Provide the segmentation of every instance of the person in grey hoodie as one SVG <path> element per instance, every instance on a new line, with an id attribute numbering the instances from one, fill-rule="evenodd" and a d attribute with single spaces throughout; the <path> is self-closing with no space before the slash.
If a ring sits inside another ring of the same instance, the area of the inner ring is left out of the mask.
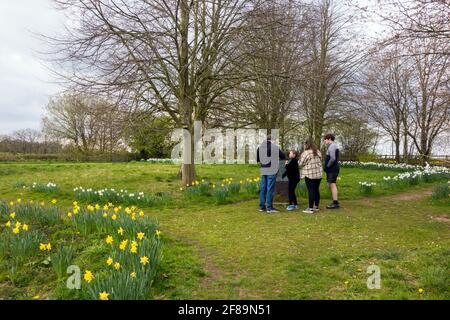
<path id="1" fill-rule="evenodd" d="M 333 202 L 327 206 L 327 209 L 336 209 L 340 208 L 340 205 L 338 199 L 337 179 L 339 174 L 340 169 L 339 162 L 339 157 L 340 151 L 338 145 L 334 142 L 336 137 L 332 134 L 326 134 L 324 138 L 324 142 L 328 147 L 325 160 L 324 169 L 326 173 L 327 177 L 327 182 L 331 192 Z"/>

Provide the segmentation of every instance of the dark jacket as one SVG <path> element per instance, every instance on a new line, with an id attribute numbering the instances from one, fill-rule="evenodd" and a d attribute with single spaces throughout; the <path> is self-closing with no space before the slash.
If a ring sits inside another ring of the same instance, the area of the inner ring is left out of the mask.
<path id="1" fill-rule="evenodd" d="M 282 160 L 286 160 L 286 156 L 280 149 L 277 145 L 273 144 L 273 146 L 278 154 L 278 158 Z M 267 163 L 261 163 L 260 159 L 259 150 L 260 149 L 258 146 L 257 151 L 257 162 L 260 163 L 261 167 L 266 168 L 270 167 L 271 163 L 271 161 L 270 161 Z M 271 141 L 267 140 L 267 157 L 270 158 L 271 156 L 271 148 L 272 144 Z"/>
<path id="2" fill-rule="evenodd" d="M 287 176 L 289 180 L 294 181 L 299 181 L 300 179 L 300 177 L 299 164 L 297 159 L 290 159 L 290 160 L 286 166 L 285 165 L 286 170 L 283 174 L 282 176 L 283 178 Z"/>
<path id="3" fill-rule="evenodd" d="M 330 173 L 338 173 L 340 170 L 339 160 L 340 158 L 340 152 L 339 148 L 336 143 L 333 142 L 333 143 L 329 145 L 327 151 L 324 166 L 324 171 Z"/>

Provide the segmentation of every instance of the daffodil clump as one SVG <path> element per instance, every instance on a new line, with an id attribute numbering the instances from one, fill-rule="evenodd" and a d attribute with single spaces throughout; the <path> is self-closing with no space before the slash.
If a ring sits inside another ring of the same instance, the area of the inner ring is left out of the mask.
<path id="1" fill-rule="evenodd" d="M 169 197 L 167 193 L 163 193 L 161 192 L 153 194 L 146 194 L 143 192 L 130 192 L 127 190 L 117 190 L 113 188 L 109 189 L 108 188 L 99 190 L 95 190 L 91 188 L 78 187 L 73 189 L 74 193 L 75 199 L 80 200 L 87 202 L 107 202 L 120 203 L 126 205 L 140 205 L 150 207 L 159 204 L 166 203 Z"/>
<path id="2" fill-rule="evenodd" d="M 48 203 L 33 200 L 27 201 L 20 198 L 8 202 L 0 201 L 0 259 L 6 261 L 10 281 L 14 284 L 20 274 L 24 274 L 29 271 L 30 266 L 45 265 L 51 267 L 60 283 L 64 283 L 68 276 L 67 268 L 74 263 L 80 253 L 93 247 L 100 248 L 102 254 L 106 253 L 101 269 L 96 265 L 86 265 L 84 273 L 81 291 L 71 291 L 66 294 L 75 294 L 74 298 L 83 298 L 107 300 L 112 299 L 143 299 L 148 298 L 161 258 L 162 233 L 158 230 L 155 222 L 136 206 L 116 206 L 112 203 L 82 205 L 75 201 L 67 211 L 58 207 L 58 199 L 51 199 Z"/>
<path id="3" fill-rule="evenodd" d="M 125 227 L 119 227 L 116 232 L 106 236 L 104 240 L 109 249 L 108 255 L 104 262 L 104 267 L 96 273 L 90 270 L 84 270 L 84 278 L 83 291 L 88 299 L 111 300 L 139 300 L 148 298 L 157 270 L 161 260 L 161 241 L 162 233 L 158 229 L 151 233 L 143 232 L 138 232 L 132 235 L 127 231 Z"/>
<path id="4" fill-rule="evenodd" d="M 360 192 L 363 194 L 368 195 L 373 193 L 374 191 L 374 189 L 377 184 L 373 182 L 369 182 L 363 181 L 364 182 L 359 182 Z"/>
<path id="5" fill-rule="evenodd" d="M 56 184 L 52 182 L 44 183 L 33 182 L 31 185 L 26 184 L 28 183 L 22 182 L 21 181 L 14 184 L 15 189 L 16 188 L 25 189 L 29 189 L 36 192 L 53 194 L 54 193 L 58 193 L 60 189 L 59 188 Z"/>
<path id="6" fill-rule="evenodd" d="M 218 182 L 208 182 L 204 180 L 198 181 L 199 180 L 194 181 L 189 185 L 180 188 L 188 199 L 193 199 L 204 196 L 214 198 L 217 204 L 222 204 L 230 202 L 230 197 L 239 194 L 242 189 L 248 195 L 255 196 L 259 191 L 259 177 L 253 179 L 249 178 L 238 181 L 234 181 L 233 178 L 226 178 Z"/>
<path id="7" fill-rule="evenodd" d="M 383 177 L 383 186 L 388 188 L 397 187 L 402 187 L 407 186 L 416 185 L 422 182 L 432 182 L 450 178 L 450 170 L 446 168 L 442 167 L 434 167 L 428 166 L 414 171 L 401 173 L 392 177 L 393 176 L 389 176 Z"/>

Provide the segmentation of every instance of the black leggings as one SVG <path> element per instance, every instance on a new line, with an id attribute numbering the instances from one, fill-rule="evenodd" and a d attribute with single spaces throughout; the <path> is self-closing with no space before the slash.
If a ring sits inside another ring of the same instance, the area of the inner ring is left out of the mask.
<path id="1" fill-rule="evenodd" d="M 314 206 L 318 207 L 319 206 L 320 198 L 320 193 L 319 189 L 320 185 L 322 179 L 310 179 L 307 177 L 305 177 L 305 182 L 308 190 L 309 198 L 309 208 L 313 208 Z"/>
<path id="2" fill-rule="evenodd" d="M 290 178 L 288 185 L 288 189 L 289 205 L 298 205 L 296 196 L 295 191 L 296 188 L 298 183 L 299 183 L 299 180 L 291 180 Z"/>

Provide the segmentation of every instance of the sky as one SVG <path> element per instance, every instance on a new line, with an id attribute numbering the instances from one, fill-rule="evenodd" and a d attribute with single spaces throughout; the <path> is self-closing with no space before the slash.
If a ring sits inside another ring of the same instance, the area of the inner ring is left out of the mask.
<path id="1" fill-rule="evenodd" d="M 54 34 L 63 23 L 63 15 L 53 8 L 50 0 L 0 0 L 0 134 L 7 134 L 19 129 L 28 128 L 39 129 L 41 116 L 50 96 L 56 93 L 62 89 L 56 83 L 50 72 L 38 56 L 37 51 L 45 49 L 45 43 L 33 33 L 40 33 L 50 35 Z"/>

